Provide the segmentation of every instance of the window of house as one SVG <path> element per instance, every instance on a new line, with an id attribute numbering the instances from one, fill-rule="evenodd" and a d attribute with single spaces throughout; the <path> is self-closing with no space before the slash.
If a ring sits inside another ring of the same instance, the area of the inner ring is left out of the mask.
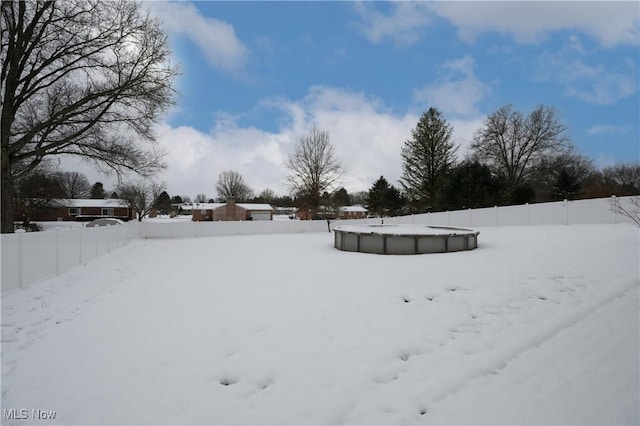
<path id="1" fill-rule="evenodd" d="M 206 215 L 206 211 L 207 213 L 206 209 L 202 209 L 201 212 L 202 215 Z"/>
<path id="2" fill-rule="evenodd" d="M 81 209 L 78 207 L 72 207 L 68 208 L 68 215 L 71 216 L 76 216 L 81 214 Z"/>
<path id="3" fill-rule="evenodd" d="M 112 208 L 102 208 L 102 216 L 114 216 L 114 209 Z"/>

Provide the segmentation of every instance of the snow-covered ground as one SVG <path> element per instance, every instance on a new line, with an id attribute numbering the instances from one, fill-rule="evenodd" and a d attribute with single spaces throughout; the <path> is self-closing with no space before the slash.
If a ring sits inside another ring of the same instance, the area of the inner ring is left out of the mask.
<path id="1" fill-rule="evenodd" d="M 140 240 L 58 276 L 2 296 L 2 392 L 3 424 L 537 424 L 639 424 L 639 231 L 628 224 L 480 228 L 479 249 L 465 252 L 411 256 L 387 256 L 335 251 L 331 234 L 262 235 L 166 240 Z M 32 410 L 56 411 L 54 420 L 34 420 Z M 26 410 L 27 420 L 6 420 L 9 409 Z"/>

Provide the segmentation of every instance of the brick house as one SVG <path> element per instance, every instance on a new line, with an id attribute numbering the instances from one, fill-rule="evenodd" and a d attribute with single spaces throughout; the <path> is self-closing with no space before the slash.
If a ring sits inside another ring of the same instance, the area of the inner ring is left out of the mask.
<path id="1" fill-rule="evenodd" d="M 337 209 L 337 218 L 342 219 L 361 219 L 367 217 L 368 209 L 358 205 L 356 206 L 342 206 Z M 324 206 L 320 206 L 315 216 L 315 219 L 336 219 L 336 209 Z M 300 220 L 309 220 L 313 219 L 311 210 L 306 208 L 301 208 L 296 211 L 296 217 Z"/>
<path id="2" fill-rule="evenodd" d="M 99 218 L 115 218 L 126 221 L 131 220 L 133 213 L 126 200 L 118 199 L 60 199 L 53 200 L 44 207 L 39 207 L 21 208 L 19 214 L 15 216 L 16 220 L 23 220 L 26 216 L 31 221 L 89 221 Z"/>
<path id="3" fill-rule="evenodd" d="M 339 208 L 339 219 L 362 219 L 367 217 L 368 210 L 362 206 L 356 205 L 354 206 L 344 206 Z"/>
<path id="4" fill-rule="evenodd" d="M 273 210 L 271 205 L 266 204 L 244 203 L 235 203 L 234 198 L 229 198 L 226 203 L 194 203 L 188 206 L 183 206 L 182 208 L 190 208 L 192 212 L 192 221 L 234 221 L 257 220 L 273 220 Z"/>

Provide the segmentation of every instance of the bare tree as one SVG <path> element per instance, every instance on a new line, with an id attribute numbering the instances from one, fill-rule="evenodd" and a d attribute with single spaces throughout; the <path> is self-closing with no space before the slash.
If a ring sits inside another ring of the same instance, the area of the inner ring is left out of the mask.
<path id="1" fill-rule="evenodd" d="M 87 178 L 84 174 L 77 172 L 61 172 L 57 174 L 61 186 L 64 191 L 65 198 L 70 199 L 88 198 L 92 188 Z"/>
<path id="2" fill-rule="evenodd" d="M 245 182 L 241 174 L 236 171 L 225 171 L 220 173 L 216 187 L 218 198 L 221 202 L 232 197 L 237 201 L 248 201 L 253 196 L 253 192 L 249 186 Z"/>
<path id="3" fill-rule="evenodd" d="M 555 109 L 541 105 L 536 108 L 527 116 L 507 105 L 500 108 L 485 119 L 483 127 L 475 133 L 471 147 L 477 157 L 491 167 L 495 173 L 503 179 L 509 191 L 513 191 L 528 180 L 535 169 L 536 163 L 543 159 L 548 158 L 566 151 L 570 146 L 569 139 Z"/>
<path id="4" fill-rule="evenodd" d="M 289 171 L 288 180 L 292 193 L 302 200 L 311 211 L 312 216 L 316 216 L 320 203 L 321 195 L 326 191 L 330 191 L 340 178 L 343 172 L 342 164 L 336 157 L 333 144 L 331 143 L 329 133 L 314 127 L 309 134 L 301 138 L 293 153 L 289 155 L 286 167 Z"/>
<path id="5" fill-rule="evenodd" d="M 630 163 L 626 164 L 621 164 L 605 167 L 602 171 L 603 178 L 605 183 L 615 188 L 619 192 L 615 195 L 635 195 L 640 193 L 640 163 Z"/>
<path id="6" fill-rule="evenodd" d="M 0 130 L 2 199 L 1 232 L 13 232 L 13 213 L 12 202 L 15 179 L 37 166 L 45 157 L 62 154 L 79 156 L 93 162 L 101 171 L 133 171 L 143 176 L 150 176 L 164 166 L 161 152 L 154 142 L 152 126 L 173 102 L 173 81 L 178 71 L 171 63 L 168 39 L 159 22 L 143 12 L 141 3 L 124 0 L 112 1 L 93 0 L 87 1 L 60 0 L 56 1 L 3 1 L 1 7 L 0 96 L 2 100 Z"/>
<path id="7" fill-rule="evenodd" d="M 196 203 L 205 203 L 207 202 L 207 198 L 206 194 L 200 193 L 195 196 L 194 201 Z"/>
<path id="8" fill-rule="evenodd" d="M 626 207 L 622 206 L 620 199 L 616 197 L 612 197 L 609 201 L 610 206 L 610 210 L 617 214 L 621 214 L 632 220 L 640 228 L 640 196 L 630 197 L 629 203 L 632 206 Z"/>
<path id="9" fill-rule="evenodd" d="M 567 149 L 566 151 L 552 157 L 544 158 L 537 162 L 535 169 L 531 174 L 531 179 L 536 192 L 538 195 L 537 200 L 541 201 L 571 199 L 576 199 L 582 194 L 589 178 L 592 176 L 595 171 L 592 160 L 572 149 Z"/>
<path id="10" fill-rule="evenodd" d="M 120 195 L 120 198 L 126 200 L 137 215 L 138 221 L 141 221 L 155 206 L 160 195 L 165 189 L 166 184 L 153 182 L 142 180 L 136 182 L 124 183 L 119 186 L 118 191 Z"/>
<path id="11" fill-rule="evenodd" d="M 272 204 L 277 197 L 275 193 L 272 189 L 268 188 L 266 188 L 259 194 L 257 198 L 263 203 Z"/>

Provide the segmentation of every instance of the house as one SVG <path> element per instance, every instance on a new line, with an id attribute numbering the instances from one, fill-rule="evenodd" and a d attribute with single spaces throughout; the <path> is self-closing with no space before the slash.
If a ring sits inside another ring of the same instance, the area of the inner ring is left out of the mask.
<path id="1" fill-rule="evenodd" d="M 234 198 L 228 198 L 226 203 L 193 203 L 189 205 L 183 205 L 182 210 L 192 210 L 192 221 L 233 221 L 256 220 L 273 220 L 273 210 L 271 205 L 266 204 L 244 203 L 235 203 Z"/>
<path id="2" fill-rule="evenodd" d="M 367 217 L 368 210 L 362 206 L 358 205 L 352 206 L 344 206 L 339 208 L 339 219 L 362 219 Z"/>
<path id="3" fill-rule="evenodd" d="M 120 199 L 57 199 L 47 203 L 46 207 L 32 207 L 15 217 L 19 220 L 24 216 L 28 216 L 30 221 L 90 221 L 99 218 L 109 217 L 127 221 L 132 219 L 133 212 L 129 205 L 128 201 Z"/>
<path id="4" fill-rule="evenodd" d="M 301 208 L 296 211 L 296 217 L 300 220 L 320 219 L 321 220 L 338 218 L 339 219 L 361 219 L 367 217 L 368 210 L 360 205 L 354 206 L 342 206 L 337 208 L 328 206 L 320 206 L 314 215 L 311 209 L 305 208 Z"/>

